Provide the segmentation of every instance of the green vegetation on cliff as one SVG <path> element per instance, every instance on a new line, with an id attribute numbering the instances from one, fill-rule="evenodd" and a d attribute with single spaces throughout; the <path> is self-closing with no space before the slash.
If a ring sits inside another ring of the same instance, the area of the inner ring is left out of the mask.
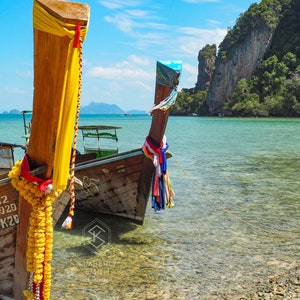
<path id="1" fill-rule="evenodd" d="M 252 4 L 246 12 L 239 17 L 234 27 L 228 33 L 219 48 L 219 56 L 226 60 L 228 51 L 244 41 L 252 30 L 263 24 L 275 30 L 272 40 L 270 48 L 251 80 L 241 79 L 238 83 L 235 90 L 225 102 L 222 112 L 236 116 L 300 116 L 300 4 L 300 0 L 263 0 L 258 4 Z M 180 92 L 176 103 L 172 110 L 173 114 L 186 114 L 196 113 L 200 115 L 208 114 L 208 108 L 206 102 L 207 90 L 201 91 L 191 89 Z"/>
<path id="2" fill-rule="evenodd" d="M 288 52 L 283 56 L 281 60 L 275 55 L 273 55 L 264 60 L 260 68 L 258 69 L 256 74 L 251 80 L 241 79 L 238 84 L 235 91 L 224 105 L 224 111 L 231 111 L 233 115 L 240 116 L 300 116 L 300 69 L 299 60 L 294 53 Z"/>
<path id="3" fill-rule="evenodd" d="M 276 28 L 289 5 L 292 0 L 263 0 L 258 4 L 255 3 L 251 5 L 245 13 L 241 14 L 232 30 L 230 30 L 219 47 L 220 51 L 226 51 L 243 41 L 249 32 L 250 32 L 255 28 L 262 24 L 266 25 L 270 28 Z"/>
<path id="4" fill-rule="evenodd" d="M 194 93 L 192 93 L 188 91 L 182 91 L 178 93 L 177 99 L 171 110 L 171 115 L 189 115 L 193 114 L 206 115 L 208 114 L 208 107 L 206 103 L 207 94 L 207 90 L 202 90 L 204 91 L 198 91 Z"/>

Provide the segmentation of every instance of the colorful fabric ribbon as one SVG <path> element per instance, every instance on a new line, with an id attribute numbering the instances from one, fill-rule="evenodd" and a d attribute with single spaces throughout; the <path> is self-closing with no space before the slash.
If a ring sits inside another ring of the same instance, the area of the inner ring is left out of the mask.
<path id="1" fill-rule="evenodd" d="M 166 153 L 169 147 L 168 143 L 166 142 L 166 138 L 164 135 L 161 145 L 159 146 L 152 140 L 150 136 L 147 136 L 143 146 L 143 150 L 145 155 L 152 160 L 155 167 L 155 172 L 153 176 L 152 187 L 152 207 L 156 212 L 166 207 L 170 207 L 174 206 L 173 200 L 174 192 L 171 185 L 167 170 L 167 158 Z"/>
<path id="2" fill-rule="evenodd" d="M 48 185 L 52 184 L 52 179 L 44 179 L 34 176 L 31 172 L 29 163 L 28 156 L 26 153 L 22 161 L 21 168 L 21 173 L 22 177 L 29 181 L 38 185 L 41 192 L 46 192 Z"/>
<path id="3" fill-rule="evenodd" d="M 159 103 L 151 108 L 148 113 L 151 114 L 154 110 L 159 109 L 165 111 L 171 107 L 171 106 L 175 104 L 177 97 L 178 93 L 177 91 L 177 87 L 175 86 L 170 92 L 168 96 Z"/>

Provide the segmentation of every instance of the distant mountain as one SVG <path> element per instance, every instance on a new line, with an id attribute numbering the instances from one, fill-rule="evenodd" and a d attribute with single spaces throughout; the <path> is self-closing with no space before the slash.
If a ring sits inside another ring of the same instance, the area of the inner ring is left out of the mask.
<path id="1" fill-rule="evenodd" d="M 4 111 L 3 114 L 20 114 L 20 111 L 16 110 L 18 109 L 14 109 L 9 111 Z"/>
<path id="2" fill-rule="evenodd" d="M 137 110 L 123 111 L 121 108 L 114 104 L 99 103 L 95 102 L 92 102 L 87 105 L 81 107 L 80 112 L 82 114 L 132 114 L 147 114 L 147 112 L 142 110 Z M 19 114 L 21 113 L 18 109 L 14 109 L 9 111 L 4 111 L 3 114 Z"/>
<path id="3" fill-rule="evenodd" d="M 85 106 L 82 106 L 80 112 L 83 114 L 147 114 L 147 112 L 142 110 L 132 110 L 126 111 L 126 112 L 119 107 L 115 104 L 100 103 L 96 102 L 92 102 Z"/>
<path id="4" fill-rule="evenodd" d="M 125 113 L 129 114 L 147 114 L 147 112 L 142 110 L 130 110 Z"/>
<path id="5" fill-rule="evenodd" d="M 80 112 L 83 114 L 125 114 L 125 112 L 115 104 L 111 104 L 101 103 L 92 102 L 85 106 L 83 106 L 81 107 Z"/>

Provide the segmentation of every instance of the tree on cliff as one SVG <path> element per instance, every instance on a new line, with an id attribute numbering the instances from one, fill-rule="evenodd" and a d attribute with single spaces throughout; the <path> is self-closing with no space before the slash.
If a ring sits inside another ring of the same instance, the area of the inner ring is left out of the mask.
<path id="1" fill-rule="evenodd" d="M 172 107 L 170 114 L 173 115 L 190 115 L 194 114 L 201 115 L 207 115 L 208 113 L 208 107 L 206 102 L 207 94 L 207 90 L 203 90 L 203 91 L 192 92 L 188 91 L 182 91 L 178 93 L 177 99 L 175 103 Z"/>

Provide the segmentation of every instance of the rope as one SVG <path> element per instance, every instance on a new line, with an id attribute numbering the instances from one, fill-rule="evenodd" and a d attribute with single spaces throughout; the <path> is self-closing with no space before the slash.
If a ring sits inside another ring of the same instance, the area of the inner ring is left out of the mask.
<path id="1" fill-rule="evenodd" d="M 282 232 L 275 230 L 271 230 L 263 228 L 260 226 L 251 223 L 236 215 L 235 213 L 216 203 L 212 204 L 217 208 L 221 209 L 222 210 L 227 214 L 231 216 L 232 218 L 237 220 L 247 225 L 248 226 L 265 233 L 267 234 L 271 234 L 284 237 L 287 238 L 296 238 L 296 236 L 292 234 L 287 234 L 286 232 Z M 211 197 L 207 192 L 203 191 L 199 185 L 193 178 L 180 163 L 174 155 L 175 154 L 172 154 L 172 158 L 174 158 L 176 162 L 183 172 L 191 181 L 198 190 L 207 197 L 211 199 Z"/>

